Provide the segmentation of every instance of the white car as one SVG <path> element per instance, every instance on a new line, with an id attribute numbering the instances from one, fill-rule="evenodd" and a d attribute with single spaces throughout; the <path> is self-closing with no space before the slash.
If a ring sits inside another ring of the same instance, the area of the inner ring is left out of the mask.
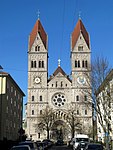
<path id="1" fill-rule="evenodd" d="M 9 150 L 31 150 L 29 146 L 27 145 L 16 145 L 18 146 L 14 146 Z"/>
<path id="2" fill-rule="evenodd" d="M 88 135 L 82 134 L 77 134 L 73 139 L 73 150 L 77 150 L 77 149 L 80 144 L 80 143 L 84 143 L 83 146 L 85 143 L 89 143 L 90 139 L 89 139 Z"/>

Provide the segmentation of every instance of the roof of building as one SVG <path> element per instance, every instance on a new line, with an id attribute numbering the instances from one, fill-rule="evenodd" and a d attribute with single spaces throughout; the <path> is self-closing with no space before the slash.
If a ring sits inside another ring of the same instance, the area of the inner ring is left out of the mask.
<path id="1" fill-rule="evenodd" d="M 88 47 L 90 47 L 90 44 L 88 32 L 86 30 L 81 20 L 82 19 L 79 19 L 75 27 L 73 32 L 72 33 L 72 49 L 73 49 L 77 41 L 80 34 L 81 32 L 86 42 Z"/>
<path id="2" fill-rule="evenodd" d="M 33 43 L 37 35 L 38 32 L 40 36 L 45 47 L 46 49 L 47 47 L 47 35 L 39 19 L 38 19 L 35 24 L 33 28 L 31 34 L 30 32 L 29 45 L 30 50 L 31 48 Z"/>
<path id="3" fill-rule="evenodd" d="M 97 95 L 106 87 L 104 86 L 107 86 L 111 79 L 112 81 L 113 77 L 113 69 L 111 69 L 107 75 L 104 80 L 99 87 L 96 92 L 96 96 Z"/>
<path id="4" fill-rule="evenodd" d="M 25 96 L 24 92 L 23 92 L 15 81 L 11 76 L 9 73 L 0 71 L 0 77 L 7 77 L 12 80 L 12 81 L 18 89 L 22 94 L 24 96 Z"/>
<path id="5" fill-rule="evenodd" d="M 54 75 L 55 77 L 59 72 L 64 76 L 71 82 L 71 80 L 67 74 L 66 76 L 66 74 L 60 66 L 58 66 L 58 68 L 54 71 L 53 76 L 52 75 L 49 80 L 51 80 Z"/>

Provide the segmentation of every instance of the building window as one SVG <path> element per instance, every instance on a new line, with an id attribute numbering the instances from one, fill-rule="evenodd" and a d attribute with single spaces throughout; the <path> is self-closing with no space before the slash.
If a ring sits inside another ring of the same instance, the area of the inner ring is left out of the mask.
<path id="1" fill-rule="evenodd" d="M 44 61 L 39 61 L 39 68 L 44 68 Z"/>
<path id="2" fill-rule="evenodd" d="M 76 101 L 79 101 L 79 96 L 77 94 L 76 99 Z"/>
<path id="3" fill-rule="evenodd" d="M 56 82 L 56 88 L 57 86 L 57 80 Z"/>
<path id="4" fill-rule="evenodd" d="M 40 46 L 36 46 L 35 49 L 35 51 L 40 51 Z"/>
<path id="5" fill-rule="evenodd" d="M 32 115 L 34 115 L 34 110 L 32 110 Z"/>
<path id="6" fill-rule="evenodd" d="M 40 115 L 42 115 L 42 110 L 40 110 Z"/>
<path id="7" fill-rule="evenodd" d="M 31 68 L 33 68 L 33 61 L 31 61 Z"/>
<path id="8" fill-rule="evenodd" d="M 79 110 L 77 110 L 77 115 L 79 115 Z"/>
<path id="9" fill-rule="evenodd" d="M 32 101 L 34 101 L 34 96 L 32 96 Z"/>
<path id="10" fill-rule="evenodd" d="M 40 140 L 40 133 L 38 133 L 38 137 Z"/>
<path id="11" fill-rule="evenodd" d="M 87 69 L 88 66 L 87 59 L 85 62 L 85 66 Z"/>
<path id="12" fill-rule="evenodd" d="M 85 115 L 87 115 L 87 110 L 85 110 Z"/>
<path id="13" fill-rule="evenodd" d="M 36 61 L 31 61 L 31 68 L 36 68 Z"/>
<path id="14" fill-rule="evenodd" d="M 84 68 L 85 67 L 84 63 L 84 59 L 82 62 L 82 67 Z"/>
<path id="15" fill-rule="evenodd" d="M 80 68 L 80 60 L 78 60 L 78 68 Z"/>
<path id="16" fill-rule="evenodd" d="M 78 46 L 78 51 L 83 51 L 83 46 Z"/>
<path id="17" fill-rule="evenodd" d="M 35 51 L 37 51 L 37 46 L 35 46 Z"/>
<path id="18" fill-rule="evenodd" d="M 87 95 L 85 95 L 84 98 L 85 101 L 87 101 Z"/>
<path id="19" fill-rule="evenodd" d="M 38 46 L 38 51 L 40 51 L 40 46 Z"/>
<path id="20" fill-rule="evenodd" d="M 42 61 L 42 68 L 44 68 L 44 61 Z"/>
<path id="21" fill-rule="evenodd" d="M 63 82 L 61 80 L 61 87 L 63 87 Z"/>
<path id="22" fill-rule="evenodd" d="M 75 68 L 77 68 L 77 61 L 75 59 Z"/>
<path id="23" fill-rule="evenodd" d="M 40 101 L 42 101 L 42 96 L 40 96 Z"/>

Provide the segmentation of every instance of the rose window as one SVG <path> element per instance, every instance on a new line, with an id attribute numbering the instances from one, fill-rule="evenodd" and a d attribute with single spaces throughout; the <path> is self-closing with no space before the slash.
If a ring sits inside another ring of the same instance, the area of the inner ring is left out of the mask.
<path id="1" fill-rule="evenodd" d="M 57 94 L 53 96 L 53 101 L 54 105 L 59 107 L 64 106 L 64 105 L 66 101 L 66 99 L 64 95 L 60 93 L 61 94 Z"/>

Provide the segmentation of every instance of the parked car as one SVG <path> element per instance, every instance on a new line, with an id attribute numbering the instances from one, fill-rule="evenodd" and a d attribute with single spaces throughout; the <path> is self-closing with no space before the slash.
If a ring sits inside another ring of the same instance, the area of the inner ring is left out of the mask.
<path id="1" fill-rule="evenodd" d="M 64 141 L 62 139 L 58 139 L 56 143 L 56 145 L 63 145 L 64 143 Z"/>
<path id="2" fill-rule="evenodd" d="M 51 147 L 53 144 L 53 142 L 49 139 L 45 139 L 41 142 L 43 142 L 47 144 L 47 147 Z"/>
<path id="3" fill-rule="evenodd" d="M 102 144 L 96 143 L 91 143 L 87 144 L 87 145 L 84 150 L 104 150 L 104 148 Z"/>
<path id="4" fill-rule="evenodd" d="M 28 145 L 31 149 L 32 150 L 38 150 L 36 143 L 33 141 L 22 141 L 24 142 L 20 142 L 19 145 Z"/>
<path id="5" fill-rule="evenodd" d="M 80 142 L 77 147 L 77 150 L 84 150 L 88 143 L 86 142 Z"/>
<path id="6" fill-rule="evenodd" d="M 14 146 L 9 150 L 31 150 L 31 148 L 27 145 L 16 145 L 18 146 Z"/>
<path id="7" fill-rule="evenodd" d="M 38 150 L 44 150 L 48 148 L 48 147 L 47 143 L 42 141 L 43 142 L 36 142 Z"/>
<path id="8" fill-rule="evenodd" d="M 84 143 L 89 143 L 90 141 L 89 136 L 85 134 L 78 134 L 72 139 L 73 141 L 73 150 L 77 150 L 80 146 L 81 143 L 81 146 L 84 146 Z"/>

